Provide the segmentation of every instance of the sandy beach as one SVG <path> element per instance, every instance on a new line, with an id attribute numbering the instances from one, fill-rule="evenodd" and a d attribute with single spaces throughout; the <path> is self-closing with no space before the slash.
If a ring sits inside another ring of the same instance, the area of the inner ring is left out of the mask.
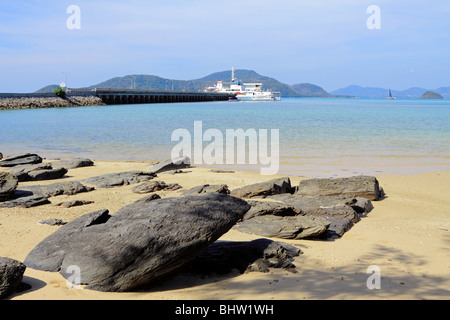
<path id="1" fill-rule="evenodd" d="M 282 269 L 274 269 L 269 273 L 254 272 L 242 274 L 236 272 L 223 276 L 190 276 L 178 274 L 145 291 L 126 293 L 107 293 L 84 289 L 69 289 L 64 278 L 58 273 L 44 272 L 26 268 L 23 281 L 33 287 L 29 290 L 9 296 L 13 300 L 65 300 L 69 299 L 92 300 L 180 300 L 241 300 L 364 299 L 450 299 L 450 196 L 450 172 L 435 172 L 412 175 L 381 175 L 376 177 L 388 197 L 380 201 L 373 202 L 374 209 L 340 239 L 324 241 L 272 239 L 299 247 L 304 252 L 294 260 L 298 273 L 290 273 Z M 68 222 L 84 214 L 101 209 L 109 209 L 111 214 L 143 196 L 130 191 L 133 185 L 106 189 L 97 188 L 93 191 L 72 196 L 59 196 L 50 198 L 52 204 L 31 208 L 0 208 L 0 256 L 23 261 L 29 252 L 43 239 L 56 231 L 60 227 L 38 224 L 45 219 L 56 218 Z M 275 177 L 262 176 L 257 172 L 212 173 L 210 168 L 197 167 L 184 170 L 192 172 L 174 175 L 159 173 L 157 180 L 181 185 L 184 190 L 203 184 L 227 184 L 230 189 L 269 180 Z M 147 171 L 150 166 L 149 162 L 117 162 L 95 161 L 95 166 L 73 169 L 61 181 L 79 180 L 103 174 L 133 170 Z M 369 290 L 366 283 L 372 273 L 368 272 L 369 266 L 378 266 L 381 274 L 381 288 Z M 219 240 L 246 241 L 262 238 L 232 229 Z M 56 203 L 77 199 L 95 201 L 91 204 L 70 208 L 55 207 Z M 159 196 L 164 197 L 179 196 L 181 191 L 160 191 Z M 20 186 L 55 183 L 55 181 L 21 182 Z M 297 185 L 302 178 L 290 175 L 292 185 Z"/>

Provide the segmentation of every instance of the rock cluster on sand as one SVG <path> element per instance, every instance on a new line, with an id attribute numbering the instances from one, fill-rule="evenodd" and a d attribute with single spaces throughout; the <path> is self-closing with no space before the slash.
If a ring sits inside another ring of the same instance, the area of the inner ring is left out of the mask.
<path id="1" fill-rule="evenodd" d="M 264 236 L 288 239 L 333 238 L 342 236 L 356 223 L 360 220 L 361 215 L 366 214 L 373 208 L 371 200 L 380 200 L 384 195 L 375 177 L 359 176 L 355 177 L 334 179 L 313 179 L 301 181 L 298 188 L 293 188 L 288 179 L 274 180 L 249 186 L 232 191 L 231 195 L 239 195 L 243 197 L 263 198 L 277 201 L 277 204 L 268 202 L 251 202 L 252 207 L 241 222 L 236 225 L 235 229 L 248 233 Z"/>
<path id="2" fill-rule="evenodd" d="M 342 237 L 348 230 L 373 208 L 371 201 L 381 200 L 384 194 L 375 177 L 357 177 L 334 179 L 313 179 L 301 181 L 298 186 L 292 186 L 289 178 L 280 178 L 231 190 L 224 184 L 213 185 L 205 184 L 179 192 L 179 196 L 164 198 L 153 192 L 180 189 L 181 185 L 152 180 L 157 176 L 156 172 L 128 171 L 93 177 L 82 181 L 104 188 L 136 184 L 129 192 L 150 194 L 122 208 L 112 215 L 105 209 L 86 214 L 68 223 L 53 219 L 45 223 L 62 225 L 58 230 L 38 244 L 27 256 L 24 263 L 27 267 L 46 271 L 59 272 L 68 280 L 73 279 L 72 267 L 76 266 L 80 272 L 77 284 L 94 290 L 122 292 L 144 288 L 157 282 L 176 271 L 205 274 L 210 273 L 225 274 L 236 268 L 242 273 L 251 271 L 268 272 L 270 268 L 281 268 L 294 271 L 293 259 L 302 252 L 296 247 L 266 239 L 244 242 L 215 241 L 232 228 L 243 232 L 265 237 L 287 239 L 322 239 Z M 17 178 L 9 173 L 0 175 L 0 194 L 10 201 L 0 202 L 0 206 L 32 206 L 48 201 L 48 197 L 64 194 L 69 195 L 94 190 L 76 181 L 23 187 L 17 190 Z M 70 200 L 57 204 L 64 207 L 88 204 L 93 201 Z M 160 165 L 156 170 L 175 170 L 170 159 Z"/>
<path id="3" fill-rule="evenodd" d="M 93 188 L 89 188 L 76 181 L 72 182 L 61 182 L 43 186 L 37 185 L 18 188 L 18 182 L 33 181 L 50 180 L 62 178 L 68 171 L 68 168 L 75 168 L 94 165 L 92 161 L 88 159 L 67 159 L 50 163 L 42 163 L 42 158 L 35 154 L 26 153 L 18 155 L 10 156 L 0 162 L 0 166 L 9 167 L 9 172 L 0 172 L 0 207 L 19 207 L 28 208 L 48 204 L 50 204 L 49 197 L 65 194 L 66 195 L 73 195 L 82 192 L 87 192 L 93 190 Z"/>
<path id="4" fill-rule="evenodd" d="M 135 171 L 129 171 L 117 173 L 107 174 L 86 179 L 83 181 L 86 183 L 95 185 L 100 188 L 111 188 L 119 186 L 134 184 L 150 180 L 156 177 L 156 174 L 151 172 Z"/>
<path id="5" fill-rule="evenodd" d="M 80 284 L 84 284 L 91 289 L 103 291 L 129 291 L 146 286 L 178 269 L 194 258 L 227 231 L 249 210 L 250 206 L 243 200 L 217 193 L 208 193 L 204 195 L 161 199 L 146 203 L 142 202 L 128 205 L 111 216 L 104 210 L 85 215 L 67 224 L 36 246 L 28 255 L 24 264 L 37 270 L 58 271 L 66 278 L 72 275 L 68 270 L 69 266 L 77 266 L 80 270 Z"/>
<path id="6" fill-rule="evenodd" d="M 50 180 L 62 178 L 68 171 L 67 169 L 62 167 L 57 169 L 53 168 L 51 164 L 47 163 L 38 163 L 40 164 L 35 164 L 21 165 L 15 166 L 8 171 L 13 174 L 18 178 L 19 182 L 32 181 Z"/>
<path id="7" fill-rule="evenodd" d="M 92 166 L 94 163 L 88 159 L 77 159 L 79 158 L 61 160 L 49 163 L 42 163 L 42 159 L 36 155 L 31 155 L 23 155 L 19 158 L 15 157 L 13 161 L 6 159 L 10 167 L 9 172 L 13 174 L 18 178 L 19 182 L 30 181 L 52 180 L 62 178 L 68 171 L 70 169 L 88 166 Z"/>
<path id="8" fill-rule="evenodd" d="M 48 198 L 61 195 L 73 195 L 94 190 L 94 188 L 88 187 L 76 181 L 70 181 L 68 182 L 62 182 L 46 185 L 36 185 L 21 187 L 20 190 L 16 190 L 6 201 L 0 203 L 0 207 L 19 207 L 28 208 L 47 204 L 51 203 Z"/>

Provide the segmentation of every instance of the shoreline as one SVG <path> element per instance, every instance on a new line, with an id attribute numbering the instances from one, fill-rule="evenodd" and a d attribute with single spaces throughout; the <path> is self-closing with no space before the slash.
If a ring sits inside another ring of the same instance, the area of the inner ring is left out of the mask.
<path id="1" fill-rule="evenodd" d="M 184 274 L 179 274 L 147 290 L 125 293 L 107 293 L 90 290 L 69 289 L 63 277 L 58 273 L 44 272 L 26 268 L 24 282 L 32 285 L 32 289 L 12 296 L 11 300 L 46 300 L 50 299 L 109 300 L 121 299 L 126 300 L 241 300 L 364 299 L 448 299 L 450 295 L 450 259 L 447 253 L 450 236 L 450 200 L 446 195 L 446 190 L 450 190 L 450 170 L 432 173 L 422 173 L 410 175 L 376 175 L 387 196 L 383 201 L 373 202 L 374 208 L 366 217 L 352 227 L 342 238 L 331 241 L 270 239 L 287 243 L 301 248 L 303 254 L 295 258 L 298 274 L 292 274 L 277 268 L 268 273 L 229 274 L 222 276 L 195 277 Z M 109 209 L 111 214 L 142 196 L 131 192 L 132 185 L 106 189 L 97 189 L 89 193 L 51 198 L 51 204 L 33 208 L 0 208 L 0 255 L 23 261 L 30 250 L 44 238 L 56 231 L 59 227 L 40 225 L 40 221 L 52 218 L 60 218 L 65 221 L 70 221 L 86 213 L 101 209 Z M 169 183 L 178 183 L 186 190 L 205 183 L 214 184 L 227 183 L 231 189 L 287 175 L 261 176 L 259 172 L 239 171 L 232 173 L 212 173 L 211 168 L 195 167 L 182 170 L 190 173 L 172 175 L 162 173 L 155 179 Z M 102 174 L 133 170 L 147 171 L 151 165 L 148 161 L 95 161 L 94 166 L 70 169 L 63 181 L 75 181 Z M 381 267 L 381 290 L 370 290 L 365 286 L 368 278 L 367 268 L 373 264 Z M 218 239 L 230 241 L 249 241 L 263 237 L 256 235 L 245 234 L 233 229 Z M 93 200 L 94 204 L 66 209 L 51 205 L 68 200 Z M 36 182 L 22 182 L 20 186 L 52 184 L 54 180 Z M 159 195 L 164 198 L 180 195 L 175 191 L 160 191 Z M 305 177 L 289 176 L 293 185 L 297 185 Z"/>

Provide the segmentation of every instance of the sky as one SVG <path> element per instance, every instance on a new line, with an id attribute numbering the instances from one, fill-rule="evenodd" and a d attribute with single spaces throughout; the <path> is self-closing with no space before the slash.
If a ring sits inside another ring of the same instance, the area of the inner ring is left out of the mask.
<path id="1" fill-rule="evenodd" d="M 129 1 L 107 0 L 96 1 L 0 0 L 0 92 L 33 92 L 47 85 L 67 81 L 67 85 L 73 88 L 93 85 L 114 77 L 132 74 L 146 74 L 181 80 L 197 79 L 218 71 L 237 69 L 249 69 L 287 84 L 313 83 L 330 92 L 351 85 L 390 88 L 402 90 L 412 87 L 432 89 L 450 85 L 450 0 L 421 1 L 407 0 L 320 0 L 312 1 L 290 0 L 244 0 L 210 1 L 201 0 Z M 80 11 L 71 10 L 75 4 Z M 378 11 L 368 10 L 375 5 Z"/>

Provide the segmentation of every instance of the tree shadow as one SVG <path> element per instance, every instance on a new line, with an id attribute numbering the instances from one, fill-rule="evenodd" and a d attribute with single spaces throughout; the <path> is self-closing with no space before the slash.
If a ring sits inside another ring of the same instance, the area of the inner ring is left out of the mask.
<path id="1" fill-rule="evenodd" d="M 415 300 L 430 299 L 448 299 L 450 295 L 450 278 L 443 276 L 437 276 L 420 273 L 415 267 L 422 266 L 427 263 L 426 259 L 418 255 L 412 255 L 407 252 L 381 245 L 376 245 L 370 254 L 362 255 L 357 262 L 343 266 L 313 268 L 309 265 L 303 267 L 304 256 L 297 257 L 294 262 L 297 266 L 298 273 L 288 273 L 284 270 L 280 271 L 273 270 L 265 275 L 261 273 L 248 278 L 236 269 L 226 275 L 181 272 L 163 282 L 149 288 L 146 292 L 166 291 L 193 288 L 197 286 L 202 286 L 201 295 L 203 299 L 218 299 L 233 300 L 242 297 L 263 297 L 287 300 L 312 299 L 317 300 L 373 299 L 377 300 L 386 299 L 396 300 L 401 299 L 411 299 Z M 372 277 L 377 276 L 368 268 L 373 263 L 379 262 L 379 277 L 380 289 L 371 287 Z M 243 281 L 228 281 L 241 276 Z"/>

